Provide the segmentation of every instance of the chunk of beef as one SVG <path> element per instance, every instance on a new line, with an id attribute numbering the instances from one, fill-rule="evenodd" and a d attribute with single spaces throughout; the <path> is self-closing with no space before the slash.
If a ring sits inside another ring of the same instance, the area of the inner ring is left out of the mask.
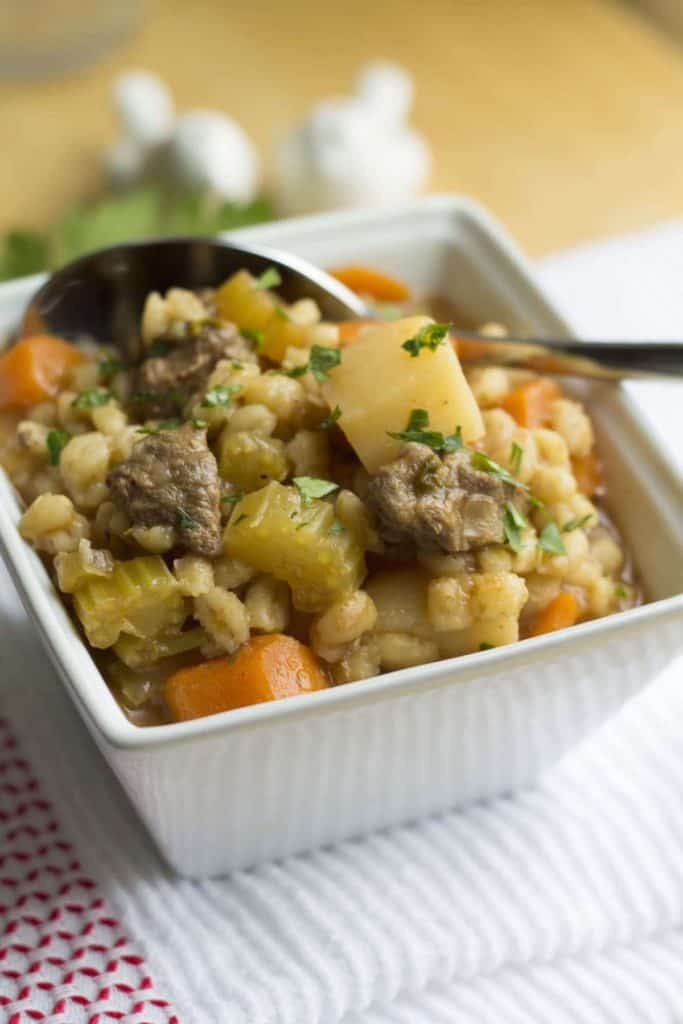
<path id="1" fill-rule="evenodd" d="M 131 455 L 108 474 L 107 480 L 113 500 L 124 509 L 132 524 L 141 526 L 170 525 L 175 527 L 180 545 L 197 554 L 214 558 L 221 551 L 220 510 L 220 485 L 216 461 L 207 444 L 205 431 L 193 428 L 190 423 L 176 430 L 165 430 L 145 438 L 136 444 Z"/>
<path id="2" fill-rule="evenodd" d="M 417 443 L 405 444 L 397 459 L 381 467 L 372 477 L 369 485 L 368 500 L 376 513 L 381 536 L 391 546 L 413 546 L 423 551 L 455 553 L 471 551 L 503 540 L 503 507 L 513 495 L 515 489 L 490 474 L 473 468 L 471 464 L 472 450 L 463 449 L 442 458 L 427 446 Z"/>
<path id="3" fill-rule="evenodd" d="M 190 324 L 190 336 L 166 335 L 156 339 L 154 344 L 164 349 L 163 354 L 148 356 L 137 370 L 134 392 L 135 414 L 144 419 L 156 417 L 165 418 L 177 415 L 188 400 L 204 388 L 211 373 L 220 359 L 234 359 L 244 362 L 254 362 L 257 358 L 248 342 L 240 336 L 236 327 L 230 324 L 218 326 L 206 324 L 193 331 Z"/>

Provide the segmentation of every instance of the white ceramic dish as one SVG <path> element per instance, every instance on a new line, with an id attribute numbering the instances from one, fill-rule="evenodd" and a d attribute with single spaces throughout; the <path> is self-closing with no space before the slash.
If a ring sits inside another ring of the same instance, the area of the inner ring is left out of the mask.
<path id="1" fill-rule="evenodd" d="M 20 511 L 7 479 L 0 472 L 0 542 L 19 591 L 66 686 L 94 738 L 168 861 L 182 873 L 201 878 L 277 858 L 512 790 L 527 783 L 656 676 L 679 649 L 683 616 L 683 538 L 681 534 L 681 480 L 621 389 L 584 388 L 595 417 L 619 525 L 636 556 L 652 601 L 643 607 L 512 646 L 402 671 L 289 701 L 254 706 L 187 723 L 140 729 L 127 722 L 80 640 L 40 561 L 15 530 Z M 569 330 L 535 286 L 525 261 L 491 219 L 470 202 L 456 197 L 433 197 L 393 211 L 331 214 L 256 228 L 239 233 L 243 239 L 286 248 L 326 265 L 361 259 L 393 271 L 417 287 L 440 291 L 476 320 L 499 319 L 515 329 L 558 334 Z M 39 277 L 0 288 L 0 333 L 13 326 Z"/>

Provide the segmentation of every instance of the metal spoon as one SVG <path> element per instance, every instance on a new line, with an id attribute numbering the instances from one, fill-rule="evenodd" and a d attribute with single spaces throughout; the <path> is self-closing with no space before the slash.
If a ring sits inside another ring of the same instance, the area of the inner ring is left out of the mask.
<path id="1" fill-rule="evenodd" d="M 179 238 L 134 242 L 115 246 L 85 255 L 63 266 L 49 277 L 29 302 L 20 325 L 20 336 L 45 331 L 70 339 L 89 337 L 103 343 L 118 345 L 131 359 L 140 354 L 140 318 L 147 295 L 153 291 L 163 292 L 172 287 L 195 289 L 216 286 L 240 269 L 247 269 L 257 276 L 273 266 L 283 279 L 276 289 L 287 303 L 310 297 L 317 302 L 325 319 L 339 320 L 366 315 L 365 306 L 357 296 L 331 276 L 298 258 L 264 248 L 254 249 L 214 239 Z"/>
<path id="2" fill-rule="evenodd" d="M 145 298 L 152 291 L 164 292 L 171 287 L 201 288 L 215 286 L 243 267 L 258 276 L 269 267 L 275 267 L 283 280 L 276 290 L 289 303 L 308 296 L 317 302 L 325 319 L 340 320 L 370 315 L 362 300 L 333 277 L 304 260 L 276 250 L 247 247 L 212 238 L 180 238 L 135 242 L 119 245 L 80 257 L 53 273 L 32 298 L 23 316 L 20 335 L 46 331 L 68 338 L 90 337 L 102 342 L 116 344 L 132 359 L 140 354 L 139 325 Z M 468 363 L 513 365 L 559 374 L 614 380 L 639 377 L 683 375 L 683 343 L 677 341 L 652 343 L 537 339 L 515 337 L 495 339 L 456 329 L 461 359 Z"/>

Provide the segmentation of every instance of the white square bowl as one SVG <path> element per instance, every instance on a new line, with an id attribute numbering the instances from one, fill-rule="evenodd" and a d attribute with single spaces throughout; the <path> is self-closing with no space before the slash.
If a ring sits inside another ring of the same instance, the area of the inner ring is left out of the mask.
<path id="1" fill-rule="evenodd" d="M 587 385 L 578 390 L 591 407 L 605 461 L 614 511 L 652 600 L 642 607 L 507 647 L 401 671 L 295 699 L 243 708 L 200 720 L 145 729 L 130 724 L 114 700 L 70 620 L 38 556 L 20 538 L 15 527 L 21 512 L 10 484 L 0 471 L 0 543 L 14 580 L 65 685 L 97 743 L 167 860 L 181 873 L 200 878 L 278 858 L 513 790 L 526 784 L 652 680 L 680 649 L 683 615 L 682 479 L 624 389 Z M 340 213 L 282 222 L 232 233 L 246 241 L 281 247 L 328 266 L 354 260 L 379 265 L 420 289 L 443 293 L 474 321 L 498 319 L 515 330 L 560 335 L 570 331 L 534 283 L 526 261 L 487 214 L 466 199 L 445 196 L 428 198 L 393 211 Z M 0 333 L 12 327 L 40 277 L 0 287 Z"/>

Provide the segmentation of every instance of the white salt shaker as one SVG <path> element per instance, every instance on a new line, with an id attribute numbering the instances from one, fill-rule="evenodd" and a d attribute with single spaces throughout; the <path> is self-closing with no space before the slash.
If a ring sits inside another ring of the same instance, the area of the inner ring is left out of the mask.
<path id="1" fill-rule="evenodd" d="M 413 100 L 413 83 L 408 73 L 398 65 L 376 61 L 361 70 L 352 96 L 323 100 L 280 142 L 275 154 L 275 186 L 277 203 L 282 213 L 295 214 L 342 207 L 386 205 L 414 196 L 425 187 L 430 173 L 431 159 L 427 143 L 406 124 Z"/>

